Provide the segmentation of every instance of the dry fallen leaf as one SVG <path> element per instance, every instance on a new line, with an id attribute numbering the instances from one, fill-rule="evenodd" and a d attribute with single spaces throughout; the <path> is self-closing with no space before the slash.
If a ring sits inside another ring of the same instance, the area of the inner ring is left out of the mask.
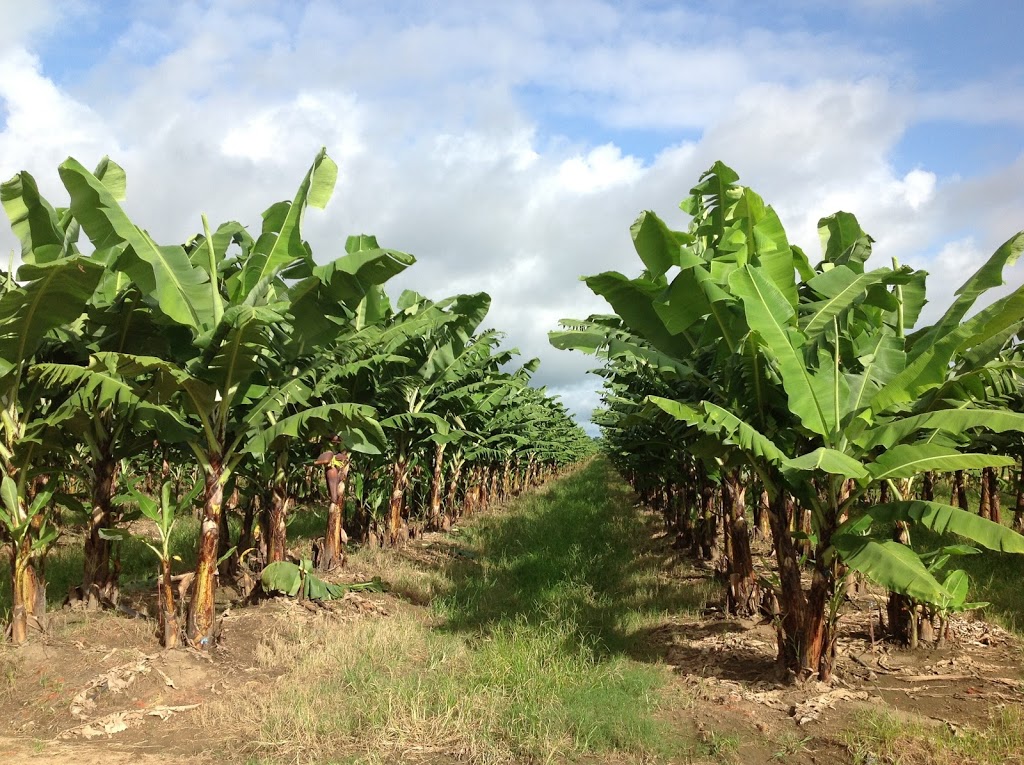
<path id="1" fill-rule="evenodd" d="M 791 716 L 795 717 L 798 725 L 803 725 L 817 719 L 825 709 L 832 709 L 837 702 L 845 700 L 868 700 L 869 694 L 864 691 L 852 691 L 844 689 L 839 689 L 822 694 L 797 705 L 793 709 Z"/>
<path id="2" fill-rule="evenodd" d="M 90 681 L 73 699 L 70 706 L 70 711 L 73 716 L 79 719 L 87 719 L 88 715 L 96 706 L 96 698 L 101 692 L 119 693 L 128 688 L 135 680 L 137 676 L 150 673 L 149 658 L 145 658 L 129 664 L 120 665 L 109 670 Z"/>

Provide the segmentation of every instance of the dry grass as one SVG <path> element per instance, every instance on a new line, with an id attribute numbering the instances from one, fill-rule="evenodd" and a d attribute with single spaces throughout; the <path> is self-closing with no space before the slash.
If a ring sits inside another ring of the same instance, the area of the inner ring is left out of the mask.
<path id="1" fill-rule="evenodd" d="M 947 726 L 909 722 L 886 713 L 874 713 L 861 717 L 844 738 L 855 765 L 865 765 L 869 763 L 901 765 L 1000 765 L 1004 763 L 1020 762 L 1024 748 L 1024 710 L 1015 705 L 994 709 L 989 724 L 981 728 L 965 726 L 952 729 Z"/>
<path id="2" fill-rule="evenodd" d="M 153 649 L 156 630 L 154 620 L 142 618 L 133 618 L 111 611 L 64 611 L 50 612 L 48 623 L 48 633 L 51 638 L 63 642 L 78 642 L 92 647 L 108 645 L 129 645 Z"/>
<path id="3" fill-rule="evenodd" d="M 427 605 L 447 589 L 450 583 L 437 567 L 427 567 L 396 551 L 365 547 L 351 555 L 347 565 L 350 570 L 358 573 L 358 578 L 368 579 L 378 576 L 387 583 L 390 591 L 397 596 L 417 605 Z"/>
<path id="4" fill-rule="evenodd" d="M 0 645 L 0 700 L 4 700 L 7 696 L 13 692 L 19 666 L 19 662 L 13 648 L 5 645 Z"/>

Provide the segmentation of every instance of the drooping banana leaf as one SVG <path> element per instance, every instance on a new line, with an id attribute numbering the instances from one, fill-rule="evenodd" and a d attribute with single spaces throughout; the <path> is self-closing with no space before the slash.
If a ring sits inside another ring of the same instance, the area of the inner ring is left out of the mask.
<path id="1" fill-rule="evenodd" d="M 926 443 L 898 445 L 884 452 L 872 463 L 865 465 L 874 481 L 912 477 L 918 473 L 931 470 L 943 472 L 988 467 L 1000 467 L 1016 464 L 1013 458 L 993 454 L 973 453 L 961 453 L 955 450 L 941 445 Z"/>
<path id="2" fill-rule="evenodd" d="M 832 543 L 844 563 L 863 574 L 880 586 L 923 602 L 939 604 L 953 601 L 953 596 L 925 567 L 916 553 L 909 547 L 893 540 L 880 540 L 870 537 L 851 534 L 835 534 L 832 538 Z"/>
<path id="3" fill-rule="evenodd" d="M 103 272 L 103 266 L 84 256 L 73 256 L 40 264 L 23 264 L 17 274 L 22 284 L 6 291 L 0 298 L 0 377 L 4 376 L 14 367 L 29 360 L 36 351 L 47 333 L 59 327 L 67 326 L 79 319 L 95 289 Z"/>
<path id="4" fill-rule="evenodd" d="M 837 528 L 836 535 L 863 531 L 875 523 L 883 524 L 899 521 L 916 523 L 937 533 L 955 533 L 989 549 L 1011 553 L 1024 553 L 1024 536 L 1002 525 L 981 517 L 972 512 L 941 503 L 921 500 L 906 500 L 875 505 L 865 508 L 861 514 Z"/>
<path id="5" fill-rule="evenodd" d="M 98 251 L 125 242 L 130 246 L 114 264 L 115 269 L 126 271 L 144 292 L 153 294 L 161 311 L 176 322 L 188 326 L 197 335 L 209 329 L 213 322 L 213 307 L 207 285 L 209 278 L 203 269 L 194 267 L 181 246 L 158 246 L 153 239 L 131 221 L 106 186 L 74 159 L 68 158 L 59 168 L 60 176 L 71 197 L 71 210 Z"/>

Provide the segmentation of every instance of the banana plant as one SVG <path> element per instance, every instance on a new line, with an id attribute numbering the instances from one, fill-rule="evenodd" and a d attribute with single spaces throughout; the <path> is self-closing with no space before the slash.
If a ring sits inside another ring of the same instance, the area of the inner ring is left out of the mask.
<path id="1" fill-rule="evenodd" d="M 327 526 L 323 546 L 314 556 L 314 564 L 318 570 L 327 571 L 344 564 L 344 546 L 348 538 L 343 526 L 345 502 L 352 459 L 351 453 L 347 448 L 336 452 L 329 450 L 323 452 L 317 457 L 315 464 L 323 467 L 328 491 L 329 506 L 327 516 Z"/>
<path id="2" fill-rule="evenodd" d="M 0 482 L 0 498 L 3 506 L 0 510 L 0 521 L 3 525 L 4 535 L 12 548 L 13 600 L 12 617 L 12 638 L 16 644 L 26 640 L 29 627 L 45 630 L 45 583 L 35 566 L 35 561 L 43 558 L 60 533 L 53 524 L 48 511 L 53 492 L 47 489 L 37 493 L 27 505 L 19 495 L 17 483 L 8 475 L 4 475 Z"/>
<path id="3" fill-rule="evenodd" d="M 589 285 L 612 304 L 625 326 L 658 352 L 691 367 L 691 358 L 711 358 L 730 375 L 724 381 L 695 370 L 688 377 L 703 384 L 705 392 L 685 399 L 651 396 L 652 405 L 740 453 L 770 495 L 772 530 L 780 573 L 779 660 L 796 676 L 830 677 L 838 606 L 837 585 L 848 565 L 899 592 L 924 587 L 935 597 L 949 596 L 909 549 L 851 533 L 842 523 L 862 516 L 868 486 L 910 477 L 920 471 L 996 467 L 1011 462 L 1000 455 L 963 453 L 933 434 L 959 427 L 1015 430 L 1021 418 L 1008 412 L 981 411 L 962 401 L 955 413 L 910 412 L 915 400 L 942 401 L 965 378 L 990 359 L 1024 319 L 1024 292 L 1019 290 L 959 324 L 978 296 L 998 281 L 1002 266 L 1016 257 L 1024 238 L 1016 235 L 962 288 L 956 304 L 936 326 L 906 337 L 924 302 L 923 273 L 900 267 L 864 270 L 872 242 L 849 213 L 836 213 L 818 224 L 825 249 L 822 263 L 813 270 L 802 252 L 788 244 L 778 218 L 750 190 L 737 185 L 735 172 L 718 162 L 702 178 L 682 207 L 696 217 L 689 233 L 671 232 L 648 212 L 634 226 L 634 240 L 648 270 L 638 280 L 611 273 L 586 279 Z M 811 512 L 815 542 L 812 584 L 806 592 L 801 585 L 799 559 L 786 518 L 786 502 L 792 494 Z M 979 542 L 988 531 L 972 524 Z M 664 274 L 678 269 L 670 283 Z"/>
<path id="4" fill-rule="evenodd" d="M 777 443 L 748 423 L 743 408 L 727 408 L 705 401 L 689 412 L 664 399 L 654 402 L 667 411 L 735 443 L 745 451 L 770 495 L 780 496 L 783 486 L 811 510 L 816 546 L 814 579 L 806 596 L 797 591 L 797 572 L 783 527 L 775 532 L 783 585 L 783 621 L 797 622 L 784 633 L 796 633 L 794 663 L 815 668 L 823 680 L 830 675 L 835 635 L 837 585 L 846 564 L 894 591 L 934 602 L 951 597 L 908 548 L 890 540 L 881 541 L 850 534 L 843 521 L 874 510 L 862 506 L 869 485 L 909 478 L 921 471 L 996 467 L 1013 463 L 1001 455 L 961 452 L 933 435 L 956 428 L 1018 429 L 1024 420 L 1013 413 L 976 410 L 962 401 L 956 412 L 912 413 L 904 405 L 955 381 L 967 354 L 984 355 L 984 347 L 1009 324 L 1019 326 L 1024 307 L 1011 296 L 984 310 L 981 317 L 954 328 L 956 343 L 940 336 L 929 349 L 904 343 L 903 330 L 909 303 L 889 268 L 879 275 L 842 264 L 857 262 L 852 253 L 864 250 L 867 238 L 846 218 L 843 231 L 849 237 L 826 251 L 826 263 L 834 265 L 806 281 L 805 301 L 796 308 L 759 268 L 750 264 L 730 274 L 729 287 L 742 306 L 746 322 L 786 395 L 788 410 L 776 418 L 783 422 L 788 414 L 803 443 L 797 447 Z M 986 521 L 970 516 L 969 537 L 983 544 L 990 529 Z M 882 292 L 874 287 L 889 282 L 894 289 Z M 936 345 L 948 350 L 935 356 Z M 947 374 L 937 374 L 939 364 Z"/>
<path id="5" fill-rule="evenodd" d="M 190 491 L 181 497 L 174 497 L 174 481 L 167 480 L 161 486 L 158 501 L 138 490 L 135 482 L 129 482 L 124 485 L 125 492 L 114 498 L 115 503 L 123 505 L 135 504 L 139 514 L 153 522 L 156 528 L 158 539 L 156 543 L 146 536 L 133 535 L 123 528 L 102 528 L 99 533 L 105 540 L 122 542 L 127 539 L 137 539 L 157 557 L 159 568 L 157 582 L 158 635 L 162 646 L 167 649 L 179 647 L 181 640 L 181 627 L 178 620 L 172 577 L 172 564 L 175 558 L 171 551 L 171 537 L 178 517 L 183 509 L 190 508 L 204 487 L 203 481 L 197 480 Z"/>
<path id="6" fill-rule="evenodd" d="M 248 439 L 255 438 L 262 443 L 281 436 L 296 425 L 275 422 L 298 388 L 294 353 L 310 354 L 310 346 L 286 341 L 287 327 L 306 339 L 315 336 L 291 312 L 292 307 L 308 306 L 317 295 L 311 279 L 327 280 L 328 273 L 319 271 L 300 232 L 306 206 L 323 207 L 331 195 L 338 171 L 333 161 L 321 150 L 292 200 L 272 205 L 263 215 L 263 231 L 255 241 L 245 236 L 239 224 L 228 223 L 212 231 L 204 219 L 204 232 L 185 245 L 161 246 L 129 219 L 113 196 L 96 177 L 70 159 L 59 170 L 71 198 L 71 210 L 97 249 L 113 247 L 119 251 L 110 268 L 127 275 L 158 310 L 163 324 L 184 335 L 184 342 L 173 343 L 167 358 L 138 354 L 94 353 L 97 364 L 112 364 L 121 378 L 147 387 L 150 402 L 181 413 L 189 434 L 184 438 L 205 474 L 204 507 L 196 569 L 186 625 L 188 641 L 202 648 L 211 646 L 214 633 L 214 591 L 224 487 L 245 456 Z M 337 404 L 331 413 L 336 430 L 375 430 L 371 409 Z M 282 278 L 285 271 L 305 288 L 293 292 Z"/>
<path id="7" fill-rule="evenodd" d="M 464 354 L 474 355 L 472 337 L 489 307 L 490 298 L 485 294 L 461 295 L 435 303 L 408 291 L 400 298 L 393 326 L 385 331 L 385 335 L 397 338 L 400 343 L 395 350 L 405 361 L 377 391 L 376 403 L 382 414 L 381 425 L 389 432 L 393 447 L 391 459 L 391 489 L 388 527 L 389 541 L 392 546 L 400 545 L 408 534 L 405 518 L 405 500 L 409 482 L 410 457 L 434 439 L 445 438 L 451 433 L 452 425 L 443 406 L 441 396 L 464 371 Z"/>
<path id="8" fill-rule="evenodd" d="M 58 341 L 57 334 L 75 335 L 81 318 L 104 273 L 104 251 L 85 256 L 78 253 L 73 241 L 75 226 L 66 222 L 67 212 L 59 213 L 40 196 L 34 178 L 24 171 L 0 186 L 0 199 L 22 246 L 22 264 L 16 275 L 4 274 L 5 286 L 0 302 L 0 465 L 5 483 L 4 499 L 5 509 L 0 534 L 12 550 L 13 601 L 11 633 L 16 644 L 26 640 L 30 623 L 41 625 L 45 608 L 45 585 L 37 562 L 46 547 L 48 502 L 39 503 L 39 495 L 33 496 L 40 459 L 51 443 L 41 437 L 53 408 L 51 400 L 41 395 L 41 385 L 32 377 L 32 369 L 44 344 Z"/>

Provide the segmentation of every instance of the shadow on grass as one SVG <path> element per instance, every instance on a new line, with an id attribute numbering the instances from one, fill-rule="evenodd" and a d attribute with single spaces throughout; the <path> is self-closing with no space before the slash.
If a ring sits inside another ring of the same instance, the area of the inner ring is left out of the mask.
<path id="1" fill-rule="evenodd" d="M 477 556 L 472 560 L 456 558 L 447 571 L 451 589 L 438 602 L 447 630 L 487 635 L 522 625 L 541 628 L 557 623 L 567 653 L 587 649 L 595 659 L 618 653 L 651 660 L 641 643 L 644 631 L 667 615 L 701 610 L 708 596 L 708 585 L 668 580 L 663 574 L 668 555 L 649 544 L 656 530 L 652 519 L 635 511 L 632 495 L 604 460 L 596 460 L 575 475 L 562 480 L 548 490 L 523 498 L 516 514 L 487 516 L 469 528 L 467 542 Z"/>

